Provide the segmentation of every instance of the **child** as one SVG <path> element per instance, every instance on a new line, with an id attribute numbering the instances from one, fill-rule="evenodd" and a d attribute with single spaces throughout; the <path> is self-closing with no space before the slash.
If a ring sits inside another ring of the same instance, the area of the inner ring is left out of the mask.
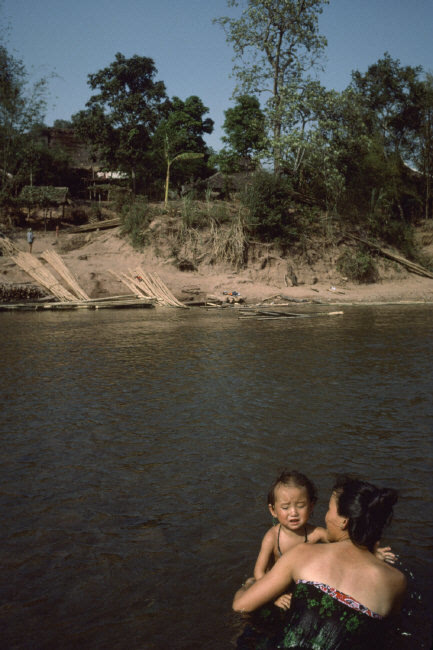
<path id="1" fill-rule="evenodd" d="M 272 516 L 277 520 L 276 524 L 269 529 L 263 538 L 260 551 L 254 569 L 254 578 L 247 581 L 246 586 L 252 582 L 263 577 L 283 553 L 302 543 L 328 543 L 326 530 L 322 527 L 312 525 L 308 522 L 317 500 L 317 491 L 313 483 L 302 473 L 295 471 L 283 471 L 274 482 L 268 494 L 268 507 Z M 395 557 L 388 547 L 375 549 L 375 553 L 378 558 L 394 563 Z M 290 607 L 290 594 L 284 594 L 274 603 L 284 609 Z"/>
<path id="2" fill-rule="evenodd" d="M 254 570 L 254 577 L 257 581 L 265 574 L 282 554 L 300 543 L 307 543 L 327 542 L 326 529 L 308 523 L 317 499 L 317 491 L 314 485 L 305 475 L 295 471 L 284 471 L 274 482 L 268 494 L 268 507 L 272 516 L 277 520 L 277 524 L 270 528 L 264 537 Z"/>

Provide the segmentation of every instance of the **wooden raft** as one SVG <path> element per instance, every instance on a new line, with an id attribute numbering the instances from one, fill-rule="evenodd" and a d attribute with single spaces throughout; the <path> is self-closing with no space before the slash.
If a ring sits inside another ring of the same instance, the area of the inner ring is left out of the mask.
<path id="1" fill-rule="evenodd" d="M 159 304 L 165 306 L 173 306 L 187 309 L 188 307 L 177 299 L 164 283 L 156 272 L 145 272 L 141 267 L 137 267 L 134 271 L 130 270 L 129 275 L 124 273 L 119 274 L 111 271 L 112 275 L 124 283 L 137 297 L 143 298 L 153 299 Z"/>
<path id="2" fill-rule="evenodd" d="M 59 275 L 68 286 L 70 290 L 66 288 L 58 281 L 47 267 L 35 255 L 18 251 L 12 258 L 18 265 L 56 298 L 57 302 L 44 303 L 30 303 L 11 305 L 0 305 L 0 311 L 11 310 L 48 310 L 93 309 L 154 307 L 155 299 L 135 292 L 131 295 L 95 299 L 91 299 L 80 286 L 59 255 L 53 251 L 47 250 L 40 255 Z"/>
<path id="3" fill-rule="evenodd" d="M 40 284 L 61 301 L 76 301 L 76 296 L 74 295 L 59 283 L 59 282 L 45 266 L 33 255 L 29 253 L 20 252 L 12 257 L 13 261 Z"/>

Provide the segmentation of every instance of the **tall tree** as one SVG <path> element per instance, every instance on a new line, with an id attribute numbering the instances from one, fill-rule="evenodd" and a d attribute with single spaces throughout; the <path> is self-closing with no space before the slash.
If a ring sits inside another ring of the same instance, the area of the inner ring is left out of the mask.
<path id="1" fill-rule="evenodd" d="M 227 41 L 233 45 L 236 63 L 234 72 L 238 79 L 239 85 L 235 92 L 259 94 L 266 92 L 271 95 L 267 103 L 267 110 L 272 132 L 272 151 L 275 171 L 279 171 L 281 164 L 281 136 L 287 95 L 293 96 L 293 88 L 297 87 L 308 69 L 316 63 L 326 44 L 326 39 L 318 32 L 318 17 L 329 0 L 247 0 L 247 5 L 239 18 L 222 17 L 216 20 L 226 31 Z M 228 7 L 238 7 L 240 3 L 235 0 L 228 0 Z"/>
<path id="2" fill-rule="evenodd" d="M 226 110 L 223 128 L 226 134 L 221 140 L 229 147 L 220 152 L 219 160 L 220 164 L 234 170 L 238 169 L 240 165 L 247 164 L 249 168 L 256 167 L 260 156 L 265 146 L 265 115 L 261 109 L 259 100 L 255 96 L 245 95 L 240 95 L 236 100 L 235 106 Z"/>
<path id="3" fill-rule="evenodd" d="M 365 118 L 371 132 L 380 134 L 387 152 L 399 153 L 403 158 L 410 159 L 411 145 L 414 131 L 418 129 L 419 105 L 418 101 L 419 77 L 422 71 L 421 66 L 402 66 L 399 60 L 394 59 L 386 52 L 383 57 L 374 64 L 369 66 L 365 74 L 355 70 L 352 74 L 352 81 L 351 86 L 361 95 L 366 109 Z"/>
<path id="4" fill-rule="evenodd" d="M 374 143 L 374 147 L 378 152 L 378 145 L 382 147 L 383 162 L 381 166 L 386 170 L 383 176 L 385 185 L 380 188 L 376 187 L 376 194 L 380 191 L 390 206 L 394 206 L 402 222 L 407 218 L 404 205 L 408 200 L 408 193 L 413 194 L 412 183 L 409 177 L 409 167 L 416 159 L 416 152 L 419 147 L 423 100 L 426 96 L 419 79 L 422 70 L 420 66 L 402 66 L 399 60 L 394 59 L 386 52 L 383 57 L 368 68 L 366 73 L 353 72 L 351 87 L 359 96 L 364 108 L 364 119 L 369 135 Z"/>
<path id="5" fill-rule="evenodd" d="M 5 46 L 0 44 L 0 183 L 2 187 L 12 184 L 12 178 L 17 172 L 24 158 L 22 153 L 29 143 L 29 133 L 33 125 L 43 120 L 46 104 L 47 79 L 43 78 L 31 85 L 23 62 L 15 58 L 8 52 Z"/>
<path id="6" fill-rule="evenodd" d="M 154 80 L 157 71 L 152 59 L 135 55 L 128 59 L 120 53 L 116 53 L 114 62 L 107 67 L 88 77 L 88 83 L 91 89 L 100 91 L 92 96 L 86 104 L 87 109 L 73 116 L 73 121 L 79 135 L 99 149 L 108 164 L 121 170 L 130 172 L 135 190 L 135 182 L 136 170 L 150 146 L 152 136 L 167 106 L 167 100 L 164 82 Z"/>
<path id="7" fill-rule="evenodd" d="M 167 203 L 168 186 L 171 164 L 176 161 L 175 171 L 173 176 L 178 187 L 192 176 L 200 176 L 207 169 L 205 156 L 209 153 L 203 135 L 212 133 L 214 123 L 212 119 L 205 116 L 209 110 L 198 96 L 190 96 L 184 101 L 177 97 L 173 97 L 166 107 L 166 116 L 160 121 L 152 141 L 152 147 L 154 154 L 154 160 L 158 166 L 164 165 L 166 170 L 166 184 L 165 199 Z"/>
<path id="8" fill-rule="evenodd" d="M 421 83 L 419 97 L 420 118 L 418 135 L 415 158 L 416 165 L 422 174 L 424 182 L 424 214 L 425 218 L 433 218 L 433 111 L 433 74 L 427 73 L 425 78 Z"/>

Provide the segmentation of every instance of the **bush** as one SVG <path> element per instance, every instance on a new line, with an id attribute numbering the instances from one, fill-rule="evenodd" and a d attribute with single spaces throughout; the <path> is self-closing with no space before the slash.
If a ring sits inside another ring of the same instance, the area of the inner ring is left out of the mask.
<path id="1" fill-rule="evenodd" d="M 400 250 L 405 256 L 414 259 L 417 255 L 414 237 L 414 227 L 400 220 L 395 219 L 383 220 L 381 221 L 370 218 L 369 223 L 369 235 L 378 238 Z"/>
<path id="2" fill-rule="evenodd" d="M 246 207 L 248 212 L 247 221 L 251 231 L 264 241 L 277 241 L 283 245 L 298 240 L 300 235 L 299 228 L 291 206 L 292 190 L 290 181 L 285 177 L 266 172 L 260 172 L 254 176 L 252 181 L 241 195 L 241 201 Z"/>
<path id="3" fill-rule="evenodd" d="M 121 187 L 117 186 L 117 187 L 112 188 L 110 193 L 113 206 L 116 211 L 120 213 L 127 207 L 130 208 L 134 201 L 134 198 L 132 192 L 129 188 L 125 187 Z"/>
<path id="4" fill-rule="evenodd" d="M 122 217 L 121 234 L 129 236 L 131 243 L 134 248 L 141 249 L 147 242 L 147 229 L 152 217 L 147 201 L 146 197 L 136 197 L 135 201 L 130 205 L 124 206 L 122 213 Z"/>
<path id="5" fill-rule="evenodd" d="M 347 249 L 338 259 L 336 263 L 337 268 L 340 273 L 352 281 L 360 283 L 373 283 L 377 281 L 378 277 L 378 271 L 373 258 L 369 253 L 358 249 L 354 251 Z"/>

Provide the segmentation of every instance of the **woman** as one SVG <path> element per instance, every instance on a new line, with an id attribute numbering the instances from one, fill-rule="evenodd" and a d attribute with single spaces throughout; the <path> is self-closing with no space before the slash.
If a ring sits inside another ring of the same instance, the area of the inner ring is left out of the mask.
<path id="1" fill-rule="evenodd" d="M 284 554 L 267 574 L 248 589 L 242 588 L 235 594 L 233 609 L 238 612 L 251 612 L 276 599 L 291 583 L 295 582 L 290 609 L 283 616 L 266 648 L 317 648 L 321 650 L 350 649 L 382 647 L 380 639 L 385 619 L 399 610 L 406 588 L 406 581 L 402 572 L 373 556 L 374 547 L 381 537 L 384 526 L 390 521 L 397 495 L 394 490 L 378 488 L 363 481 L 341 477 L 334 486 L 325 520 L 328 540 L 336 543 L 319 545 L 301 544 Z M 237 647 L 249 647 L 247 632 Z"/>

